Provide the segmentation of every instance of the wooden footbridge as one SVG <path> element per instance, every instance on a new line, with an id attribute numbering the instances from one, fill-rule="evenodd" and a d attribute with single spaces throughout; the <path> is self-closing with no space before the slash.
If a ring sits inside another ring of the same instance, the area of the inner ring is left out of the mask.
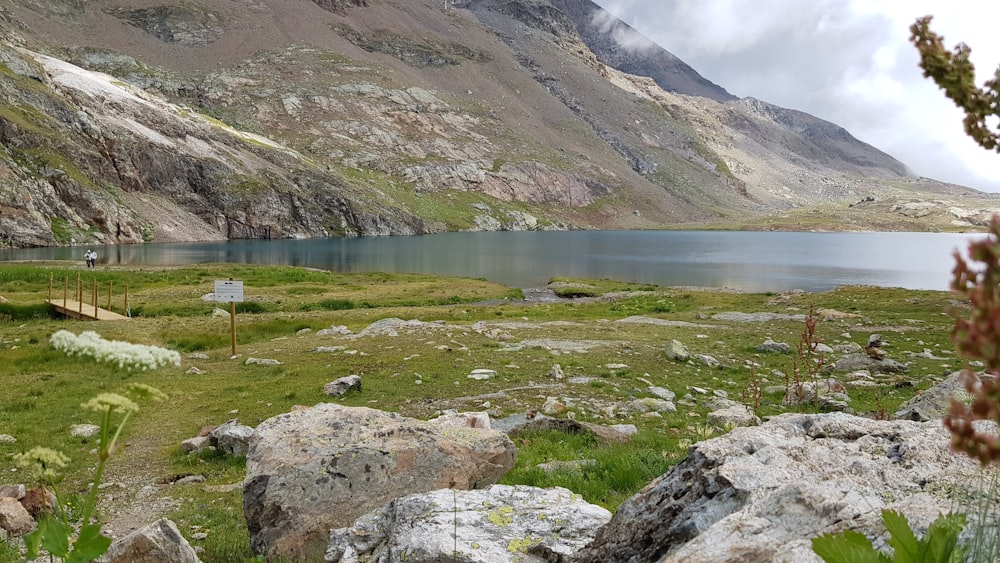
<path id="1" fill-rule="evenodd" d="M 106 308 L 102 308 L 98 305 L 99 301 L 98 285 L 96 279 L 93 280 L 89 303 L 85 303 L 83 287 L 81 281 L 81 277 L 78 273 L 75 291 L 71 299 L 68 293 L 69 287 L 69 277 L 64 278 L 64 289 L 62 298 L 53 298 L 52 294 L 53 286 L 53 277 L 50 273 L 48 297 L 46 301 L 54 307 L 57 313 L 70 317 L 85 320 L 125 320 L 129 318 L 128 286 L 125 285 L 123 310 L 125 315 L 112 311 L 112 282 L 108 283 Z"/>

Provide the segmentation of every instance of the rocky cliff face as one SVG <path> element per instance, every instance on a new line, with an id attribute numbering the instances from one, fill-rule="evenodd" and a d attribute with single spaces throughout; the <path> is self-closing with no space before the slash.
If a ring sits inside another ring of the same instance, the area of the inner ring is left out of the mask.
<path id="1" fill-rule="evenodd" d="M 737 100 L 658 46 L 630 47 L 616 38 L 632 31 L 587 0 L 317 0 L 297 3 L 257 0 L 237 9 L 223 0 L 103 3 L 68 0 L 12 0 L 0 13 L 0 244 L 13 246 L 248 238 L 418 234 L 447 230 L 605 228 L 652 228 L 761 216 L 793 208 L 910 189 L 905 166 L 830 123 L 754 100 Z M 951 196 L 962 191 L 934 186 Z"/>

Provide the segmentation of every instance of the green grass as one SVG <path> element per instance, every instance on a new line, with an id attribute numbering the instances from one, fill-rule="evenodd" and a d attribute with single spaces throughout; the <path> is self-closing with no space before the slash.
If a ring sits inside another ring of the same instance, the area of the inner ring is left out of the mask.
<path id="1" fill-rule="evenodd" d="M 834 309 L 854 317 L 832 317 L 817 324 L 817 338 L 826 344 L 865 343 L 870 333 L 883 333 L 890 357 L 911 364 L 909 373 L 893 377 L 879 392 L 849 390 L 855 412 L 895 411 L 899 404 L 943 378 L 943 363 L 958 369 L 960 361 L 949 354 L 952 319 L 945 313 L 956 306 L 950 293 L 850 286 L 823 293 L 774 295 L 688 290 L 608 280 L 557 279 L 564 284 L 586 284 L 595 295 L 620 294 L 616 299 L 525 304 L 513 300 L 520 291 L 481 280 L 381 273 L 345 274 L 296 268 L 207 264 L 188 267 L 84 270 L 77 265 L 53 264 L 0 266 L 0 294 L 9 300 L 0 311 L 0 353 L 3 357 L 0 432 L 17 436 L 17 444 L 0 444 L 0 472 L 10 474 L 12 454 L 43 443 L 71 457 L 60 492 L 77 493 L 90 477 L 92 443 L 68 435 L 70 425 L 95 421 L 78 409 L 81 402 L 102 391 L 116 391 L 133 382 L 152 384 L 170 395 L 166 402 L 145 405 L 126 428 L 126 452 L 110 464 L 137 464 L 155 479 L 181 474 L 202 474 L 211 485 L 237 483 L 243 476 L 242 460 L 181 455 L 179 444 L 202 428 L 236 417 L 250 426 L 295 407 L 333 400 L 343 405 L 372 407 L 426 420 L 447 409 L 487 410 L 494 419 L 540 407 L 547 396 L 570 397 L 567 409 L 579 420 L 598 424 L 631 423 L 640 431 L 628 444 L 602 445 L 585 436 L 546 432 L 517 436 L 518 462 L 503 482 L 565 487 L 611 510 L 685 456 L 687 444 L 724 431 L 703 425 L 709 407 L 700 399 L 660 417 L 608 415 L 607 409 L 649 395 L 648 385 L 667 387 L 682 397 L 694 386 L 719 390 L 738 400 L 750 375 L 745 363 L 754 361 L 763 386 L 784 384 L 774 371 L 789 372 L 793 357 L 754 351 L 766 336 L 795 346 L 804 330 L 803 322 L 733 323 L 712 318 L 722 311 L 797 313 Z M 188 538 L 197 525 L 208 537 L 191 542 L 205 549 L 205 562 L 250 559 L 239 492 L 213 493 L 191 486 L 162 492 L 183 502 L 170 516 Z M 183 353 L 182 365 L 149 372 L 130 372 L 59 354 L 47 342 L 58 329 L 98 331 L 104 338 L 169 347 Z M 98 284 L 102 307 L 110 284 L 114 308 L 120 309 L 126 284 L 135 317 L 128 321 L 91 323 L 51 318 L 43 306 L 52 274 L 55 298 L 61 295 L 64 279 L 74 292 L 78 273 L 85 288 Z M 247 298 L 236 318 L 238 358 L 230 359 L 230 320 L 211 316 L 212 309 L 228 306 L 200 299 L 213 291 L 214 279 L 243 279 Z M 392 336 L 349 338 L 316 335 L 318 329 L 342 325 L 357 333 L 376 321 L 390 317 L 425 321 L 425 328 Z M 692 353 L 710 354 L 723 363 L 722 368 L 668 361 L 662 350 L 672 338 L 684 342 Z M 332 400 L 321 392 L 323 384 L 352 373 L 362 376 L 365 390 Z M 604 343 L 585 352 L 564 352 L 539 343 L 510 352 L 512 343 L 590 341 Z M 546 461 L 592 459 L 596 462 L 578 471 L 543 472 L 535 466 Z M 559 382 L 555 389 L 536 386 L 558 383 L 545 375 L 558 362 L 568 378 L 587 377 L 588 383 Z M 765 395 L 760 406 L 762 416 L 785 412 L 780 395 Z M 665 325 L 615 322 L 636 314 L 679 323 Z M 497 369 L 498 377 L 481 382 L 466 378 L 476 368 Z M 244 365 L 249 356 L 281 360 L 278 366 Z M 928 348 L 947 362 L 908 356 Z M 346 352 L 314 352 L 318 346 L 345 345 Z M 200 376 L 185 373 L 192 365 L 204 371 Z M 205 354 L 207 359 L 188 358 L 190 351 Z M 491 394 L 489 407 L 475 397 Z"/>

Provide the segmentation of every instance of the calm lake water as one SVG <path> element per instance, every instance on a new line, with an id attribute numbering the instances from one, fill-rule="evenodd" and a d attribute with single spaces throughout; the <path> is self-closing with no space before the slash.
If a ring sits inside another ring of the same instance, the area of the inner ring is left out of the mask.
<path id="1" fill-rule="evenodd" d="M 598 278 L 673 286 L 680 285 L 734 288 L 754 292 L 791 290 L 824 291 L 842 285 L 865 285 L 942 290 L 947 289 L 956 248 L 965 254 L 968 241 L 985 235 L 918 233 L 806 233 L 686 231 L 574 231 L 554 232 L 449 233 L 411 237 L 349 238 L 134 245 L 97 247 L 100 264 L 167 265 L 220 262 L 306 266 L 341 272 L 377 271 L 440 274 L 481 278 L 521 288 L 542 286 L 555 276 Z M 0 250 L 0 260 L 76 260 L 82 263 L 85 247 Z"/>

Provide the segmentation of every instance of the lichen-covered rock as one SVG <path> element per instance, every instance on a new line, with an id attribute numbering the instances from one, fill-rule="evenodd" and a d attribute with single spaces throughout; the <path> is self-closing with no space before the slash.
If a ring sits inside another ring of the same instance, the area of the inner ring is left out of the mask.
<path id="1" fill-rule="evenodd" d="M 811 549 L 811 537 L 853 529 L 879 542 L 884 541 L 881 509 L 894 509 L 905 513 L 919 534 L 941 513 L 955 510 L 959 498 L 975 498 L 978 467 L 968 458 L 951 452 L 949 435 L 939 422 L 879 421 L 838 413 L 810 415 L 785 413 L 758 426 L 738 428 L 721 437 L 697 443 L 686 459 L 620 506 L 613 519 L 580 554 L 579 563 L 636 562 L 710 563 L 748 561 L 820 562 Z"/>
<path id="2" fill-rule="evenodd" d="M 514 463 L 517 451 L 509 438 L 501 432 L 475 428 L 448 427 L 367 408 L 322 404 L 273 417 L 259 424 L 250 443 L 244 486 L 244 511 L 254 552 L 274 556 L 309 559 L 323 553 L 330 528 L 349 526 L 356 518 L 401 496 L 444 488 L 471 489 L 493 485 Z"/>
<path id="3" fill-rule="evenodd" d="M 332 530 L 325 560 L 333 562 L 376 561 L 384 563 L 434 563 L 445 561 L 456 563 L 482 563 L 566 561 L 593 537 L 594 532 L 612 517 L 607 510 L 583 501 L 580 496 L 560 487 L 546 489 L 524 486 L 495 485 L 483 490 L 467 491 L 441 490 L 400 498 L 359 518 L 352 526 Z"/>
<path id="4" fill-rule="evenodd" d="M 238 419 L 231 419 L 212 430 L 209 436 L 212 444 L 220 451 L 227 455 L 236 456 L 245 456 L 248 452 L 250 440 L 254 432 L 253 428 L 245 425 L 239 424 Z"/>

